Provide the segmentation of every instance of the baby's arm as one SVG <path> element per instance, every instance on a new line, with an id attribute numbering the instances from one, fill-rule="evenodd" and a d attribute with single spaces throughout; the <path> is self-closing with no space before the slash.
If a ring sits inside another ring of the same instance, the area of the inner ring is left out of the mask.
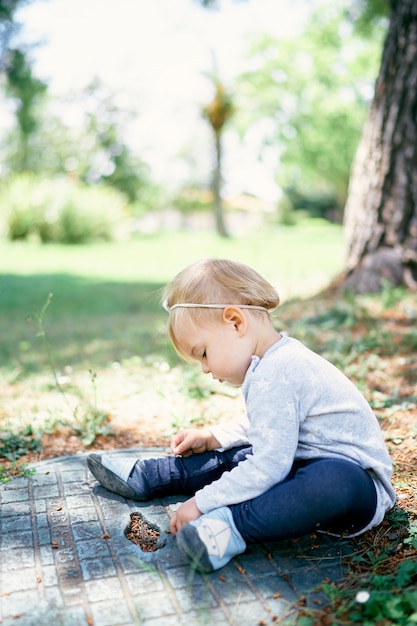
<path id="1" fill-rule="evenodd" d="M 206 428 L 196 429 L 184 429 L 179 431 L 171 440 L 171 448 L 174 455 L 180 455 L 187 458 L 193 454 L 199 454 L 208 451 L 214 450 L 222 446 L 220 443 L 212 433 Z"/>

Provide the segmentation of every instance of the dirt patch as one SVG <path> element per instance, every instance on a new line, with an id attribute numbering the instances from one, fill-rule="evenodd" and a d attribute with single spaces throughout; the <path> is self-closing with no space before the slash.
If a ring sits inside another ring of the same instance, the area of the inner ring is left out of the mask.
<path id="1" fill-rule="evenodd" d="M 140 547 L 143 552 L 153 552 L 163 547 L 166 543 L 166 539 L 161 539 L 161 532 L 158 526 L 148 521 L 140 512 L 134 512 L 130 514 L 130 520 L 124 531 L 126 538 L 136 545 Z"/>

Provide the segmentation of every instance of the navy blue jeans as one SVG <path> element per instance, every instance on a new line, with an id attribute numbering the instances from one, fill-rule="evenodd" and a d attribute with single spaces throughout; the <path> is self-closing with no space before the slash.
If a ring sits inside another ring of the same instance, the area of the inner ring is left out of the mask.
<path id="1" fill-rule="evenodd" d="M 352 462 L 335 458 L 319 458 L 313 460 L 295 461 L 289 474 L 285 479 L 254 499 L 230 506 L 236 526 L 246 543 L 257 543 L 263 541 L 272 541 L 302 536 L 320 530 L 339 534 L 359 532 L 372 520 L 376 509 L 376 490 L 370 474 Z M 127 482 L 135 489 L 135 472 L 144 472 L 149 486 L 149 497 L 153 498 L 171 495 L 192 495 L 198 490 L 219 478 L 224 471 L 230 470 L 252 453 L 251 447 L 238 447 L 223 452 L 213 451 L 185 458 L 171 456 L 139 461 Z"/>

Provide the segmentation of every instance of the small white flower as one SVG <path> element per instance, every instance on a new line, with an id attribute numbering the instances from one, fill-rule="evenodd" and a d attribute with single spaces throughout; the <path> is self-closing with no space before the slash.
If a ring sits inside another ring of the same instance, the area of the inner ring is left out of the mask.
<path id="1" fill-rule="evenodd" d="M 370 598 L 370 594 L 369 592 L 365 590 L 362 590 L 358 592 L 355 597 L 355 601 L 362 604 L 366 603 L 369 599 Z"/>

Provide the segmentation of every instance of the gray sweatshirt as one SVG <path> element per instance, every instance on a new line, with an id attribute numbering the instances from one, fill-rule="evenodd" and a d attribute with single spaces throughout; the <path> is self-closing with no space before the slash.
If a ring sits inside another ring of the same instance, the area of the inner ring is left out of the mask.
<path id="1" fill-rule="evenodd" d="M 242 386 L 247 412 L 245 419 L 209 428 L 224 449 L 246 444 L 252 445 L 253 453 L 236 467 L 196 493 L 196 504 L 203 513 L 221 507 L 253 499 L 284 479 L 290 471 L 294 460 L 329 457 L 347 459 L 367 470 L 375 482 L 377 494 L 377 511 L 367 529 L 381 522 L 385 513 L 395 503 L 395 493 L 391 483 L 392 466 L 377 419 L 363 396 L 350 380 L 332 364 L 293 338 L 284 336 L 260 358 L 253 356 Z"/>

